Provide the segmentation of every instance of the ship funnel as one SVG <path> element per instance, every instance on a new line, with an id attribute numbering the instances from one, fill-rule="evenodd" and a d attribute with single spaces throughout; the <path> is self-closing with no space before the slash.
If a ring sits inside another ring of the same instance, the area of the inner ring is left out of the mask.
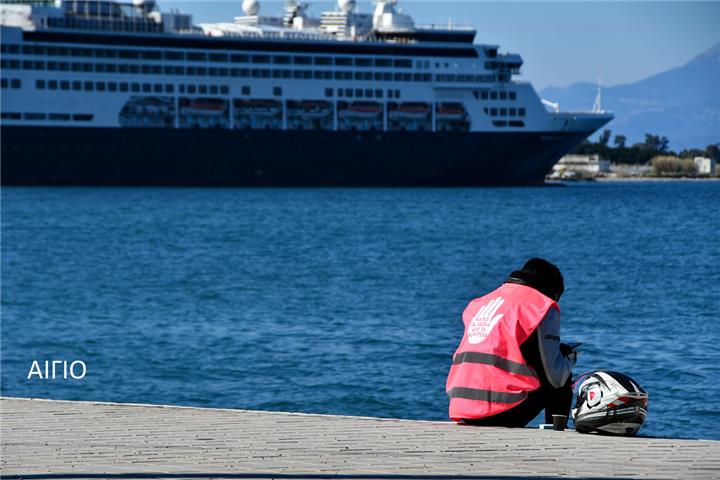
<path id="1" fill-rule="evenodd" d="M 410 16 L 403 13 L 398 9 L 396 9 L 397 4 L 397 0 L 377 0 L 375 10 L 373 16 L 373 26 L 375 30 L 397 31 L 404 30 L 412 30 L 414 27 L 414 22 Z"/>
<path id="2" fill-rule="evenodd" d="M 350 13 L 355 9 L 356 5 L 356 0 L 338 0 L 337 4 L 338 4 L 339 9 L 346 13 Z"/>

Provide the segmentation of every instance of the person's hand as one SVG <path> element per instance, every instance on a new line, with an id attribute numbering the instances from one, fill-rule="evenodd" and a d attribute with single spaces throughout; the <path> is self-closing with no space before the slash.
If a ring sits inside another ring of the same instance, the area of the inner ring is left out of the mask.
<path id="1" fill-rule="evenodd" d="M 570 348 L 570 345 L 564 343 L 560 343 L 559 348 L 561 353 L 564 357 L 568 357 L 570 354 L 575 352 L 571 346 Z"/>
<path id="2" fill-rule="evenodd" d="M 565 357 L 571 362 L 573 366 L 577 363 L 577 351 L 573 349 L 570 345 L 561 342 L 559 347 L 561 354 Z"/>
<path id="3" fill-rule="evenodd" d="M 576 363 L 577 361 L 577 353 L 575 350 L 571 350 L 569 354 L 564 356 L 572 363 L 573 367 Z"/>

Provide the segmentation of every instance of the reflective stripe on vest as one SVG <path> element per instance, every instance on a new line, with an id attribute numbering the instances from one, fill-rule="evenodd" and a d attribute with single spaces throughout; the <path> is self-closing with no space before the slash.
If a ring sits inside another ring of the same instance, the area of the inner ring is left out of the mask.
<path id="1" fill-rule="evenodd" d="M 522 401 L 527 397 L 527 393 L 507 393 L 460 387 L 456 387 L 447 392 L 448 396 L 451 398 L 458 398 L 498 403 L 505 403 L 507 404 Z"/>
<path id="2" fill-rule="evenodd" d="M 500 288 L 483 297 L 471 301 L 463 313 L 465 328 L 463 338 L 454 356 L 446 387 L 450 402 L 449 414 L 453 420 L 482 418 L 503 412 L 519 404 L 527 398 L 528 393 L 540 387 L 538 375 L 526 362 L 519 347 L 534 331 L 550 308 L 558 308 L 554 301 L 532 288 L 516 284 L 503 284 Z"/>
<path id="3" fill-rule="evenodd" d="M 491 365 L 502 369 L 508 372 L 526 376 L 537 377 L 536 372 L 531 368 L 525 364 L 511 361 L 496 355 L 477 352 L 463 352 L 456 355 L 453 360 L 453 364 L 456 365 L 462 363 L 473 363 Z"/>

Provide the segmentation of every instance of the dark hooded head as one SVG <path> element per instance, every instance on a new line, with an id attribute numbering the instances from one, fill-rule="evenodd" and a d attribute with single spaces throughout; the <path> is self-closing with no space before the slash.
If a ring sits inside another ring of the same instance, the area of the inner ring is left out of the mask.
<path id="1" fill-rule="evenodd" d="M 522 269 L 512 273 L 506 282 L 526 285 L 539 291 L 548 297 L 556 301 L 560 298 L 564 291 L 564 281 L 561 273 L 557 266 L 544 259 L 538 258 L 532 258 L 526 262 Z"/>

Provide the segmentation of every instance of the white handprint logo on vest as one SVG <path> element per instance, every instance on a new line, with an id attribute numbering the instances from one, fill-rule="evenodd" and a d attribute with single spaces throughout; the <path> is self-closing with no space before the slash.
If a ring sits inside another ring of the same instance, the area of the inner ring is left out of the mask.
<path id="1" fill-rule="evenodd" d="M 504 302 L 503 297 L 498 297 L 481 307 L 471 321 L 468 330 L 468 342 L 471 344 L 478 344 L 487 338 L 500 319 L 504 318 L 504 314 L 496 314 L 497 311 Z"/>

